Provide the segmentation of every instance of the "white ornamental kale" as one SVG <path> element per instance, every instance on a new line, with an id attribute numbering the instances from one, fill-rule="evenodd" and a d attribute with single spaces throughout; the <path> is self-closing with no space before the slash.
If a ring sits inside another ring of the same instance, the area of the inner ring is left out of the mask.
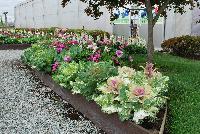
<path id="1" fill-rule="evenodd" d="M 148 116 L 150 115 L 145 111 L 143 110 L 141 110 L 134 112 L 133 122 L 134 120 L 138 125 L 140 122 L 140 120 L 142 120 Z"/>

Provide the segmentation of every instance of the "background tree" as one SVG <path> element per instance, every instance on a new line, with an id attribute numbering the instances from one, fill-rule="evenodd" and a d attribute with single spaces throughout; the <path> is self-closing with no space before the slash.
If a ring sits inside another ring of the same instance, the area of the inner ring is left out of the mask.
<path id="1" fill-rule="evenodd" d="M 199 7 L 199 3 L 198 0 L 79 0 L 81 1 L 88 4 L 88 6 L 85 10 L 88 16 L 91 16 L 97 19 L 102 15 L 103 15 L 103 12 L 99 8 L 103 6 L 107 8 L 111 15 L 111 20 L 113 20 L 117 18 L 119 16 L 115 16 L 114 11 L 116 9 L 120 7 L 128 9 L 129 10 L 133 10 L 126 7 L 126 5 L 136 5 L 138 6 L 145 5 L 147 14 L 148 22 L 148 41 L 147 45 L 148 53 L 148 62 L 152 62 L 153 60 L 154 47 L 153 38 L 153 29 L 160 16 L 168 17 L 167 16 L 167 10 L 175 9 L 174 10 L 174 12 L 184 14 L 182 13 L 186 12 L 186 6 L 189 6 L 191 11 L 194 7 Z M 155 5 L 157 5 L 159 6 L 158 11 L 156 15 L 153 15 L 153 10 Z M 63 7 L 64 7 L 72 0 L 62 0 L 62 3 Z"/>

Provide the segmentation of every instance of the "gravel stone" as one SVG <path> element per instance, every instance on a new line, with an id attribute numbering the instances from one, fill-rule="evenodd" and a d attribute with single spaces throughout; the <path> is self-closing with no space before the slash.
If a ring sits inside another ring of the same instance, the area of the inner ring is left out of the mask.
<path id="1" fill-rule="evenodd" d="M 32 74 L 28 69 L 24 68 L 20 68 L 15 65 L 16 60 L 19 60 L 21 55 L 24 51 L 16 50 L 1 50 L 0 53 L 0 133 L 3 134 L 92 134 L 105 133 L 98 128 L 90 121 L 77 111 L 69 104 L 61 99 L 49 88 L 43 85 L 41 81 L 34 76 Z"/>

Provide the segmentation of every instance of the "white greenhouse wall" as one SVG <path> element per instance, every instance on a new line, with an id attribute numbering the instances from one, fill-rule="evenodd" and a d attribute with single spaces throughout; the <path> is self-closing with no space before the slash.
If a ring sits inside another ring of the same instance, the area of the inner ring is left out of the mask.
<path id="1" fill-rule="evenodd" d="M 22 28 L 30 28 L 28 27 L 37 28 L 60 27 L 65 28 L 83 28 L 83 26 L 87 29 L 99 29 L 107 31 L 111 33 L 112 33 L 112 26 L 110 23 L 109 15 L 108 11 L 104 8 L 100 9 L 104 12 L 104 15 L 100 17 L 100 19 L 95 21 L 92 17 L 88 17 L 84 12 L 86 5 L 78 0 L 74 0 L 64 8 L 61 5 L 61 0 L 28 0 L 24 2 L 23 2 L 15 7 L 15 27 Z"/>

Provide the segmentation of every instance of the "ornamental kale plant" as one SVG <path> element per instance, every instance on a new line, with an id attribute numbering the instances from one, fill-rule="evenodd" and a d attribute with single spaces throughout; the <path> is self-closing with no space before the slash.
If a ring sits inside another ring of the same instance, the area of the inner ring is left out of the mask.
<path id="1" fill-rule="evenodd" d="M 78 74 L 77 74 L 80 69 L 82 68 L 82 64 L 79 64 L 74 62 L 70 63 L 65 62 L 61 63 L 61 64 L 58 69 L 52 76 L 53 79 L 63 87 L 65 87 L 67 89 L 71 89 L 71 87 L 70 82 L 74 82 Z"/>
<path id="2" fill-rule="evenodd" d="M 102 84 L 98 85 L 98 91 L 102 92 L 99 96 L 95 96 L 94 100 L 101 106 L 103 111 L 109 114 L 114 113 L 118 113 L 122 121 L 123 120 L 131 120 L 137 123 L 142 123 L 143 119 L 147 118 L 151 120 L 155 119 L 157 114 L 166 102 L 166 98 L 165 94 L 167 91 L 168 86 L 167 81 L 168 83 L 169 78 L 156 71 L 152 69 L 153 66 L 148 64 L 144 71 L 145 72 L 140 71 L 136 71 L 131 68 L 127 67 L 118 67 L 118 76 L 111 77 L 107 79 L 107 81 Z"/>
<path id="3" fill-rule="evenodd" d="M 22 55 L 22 60 L 26 63 L 32 66 L 32 67 L 37 69 L 38 70 L 50 73 L 52 68 L 53 67 L 51 67 L 53 63 L 55 58 L 55 54 L 56 54 L 54 49 L 53 48 L 49 48 L 47 45 L 43 44 L 44 45 L 38 44 L 40 45 L 37 44 L 33 45 L 32 46 L 32 47 L 27 49 L 24 53 L 23 57 Z"/>
<path id="4" fill-rule="evenodd" d="M 84 66 L 79 72 L 76 79 L 75 78 L 75 82 L 71 82 L 71 86 L 73 87 L 72 91 L 74 92 L 72 93 L 79 93 L 85 96 L 86 98 L 90 99 L 94 96 L 98 94 L 99 92 L 100 91 L 96 90 L 98 84 L 104 81 L 110 77 L 113 76 L 117 75 L 117 71 L 115 67 L 113 67 L 110 63 L 106 62 L 92 63 L 94 62 L 86 62 Z"/>

